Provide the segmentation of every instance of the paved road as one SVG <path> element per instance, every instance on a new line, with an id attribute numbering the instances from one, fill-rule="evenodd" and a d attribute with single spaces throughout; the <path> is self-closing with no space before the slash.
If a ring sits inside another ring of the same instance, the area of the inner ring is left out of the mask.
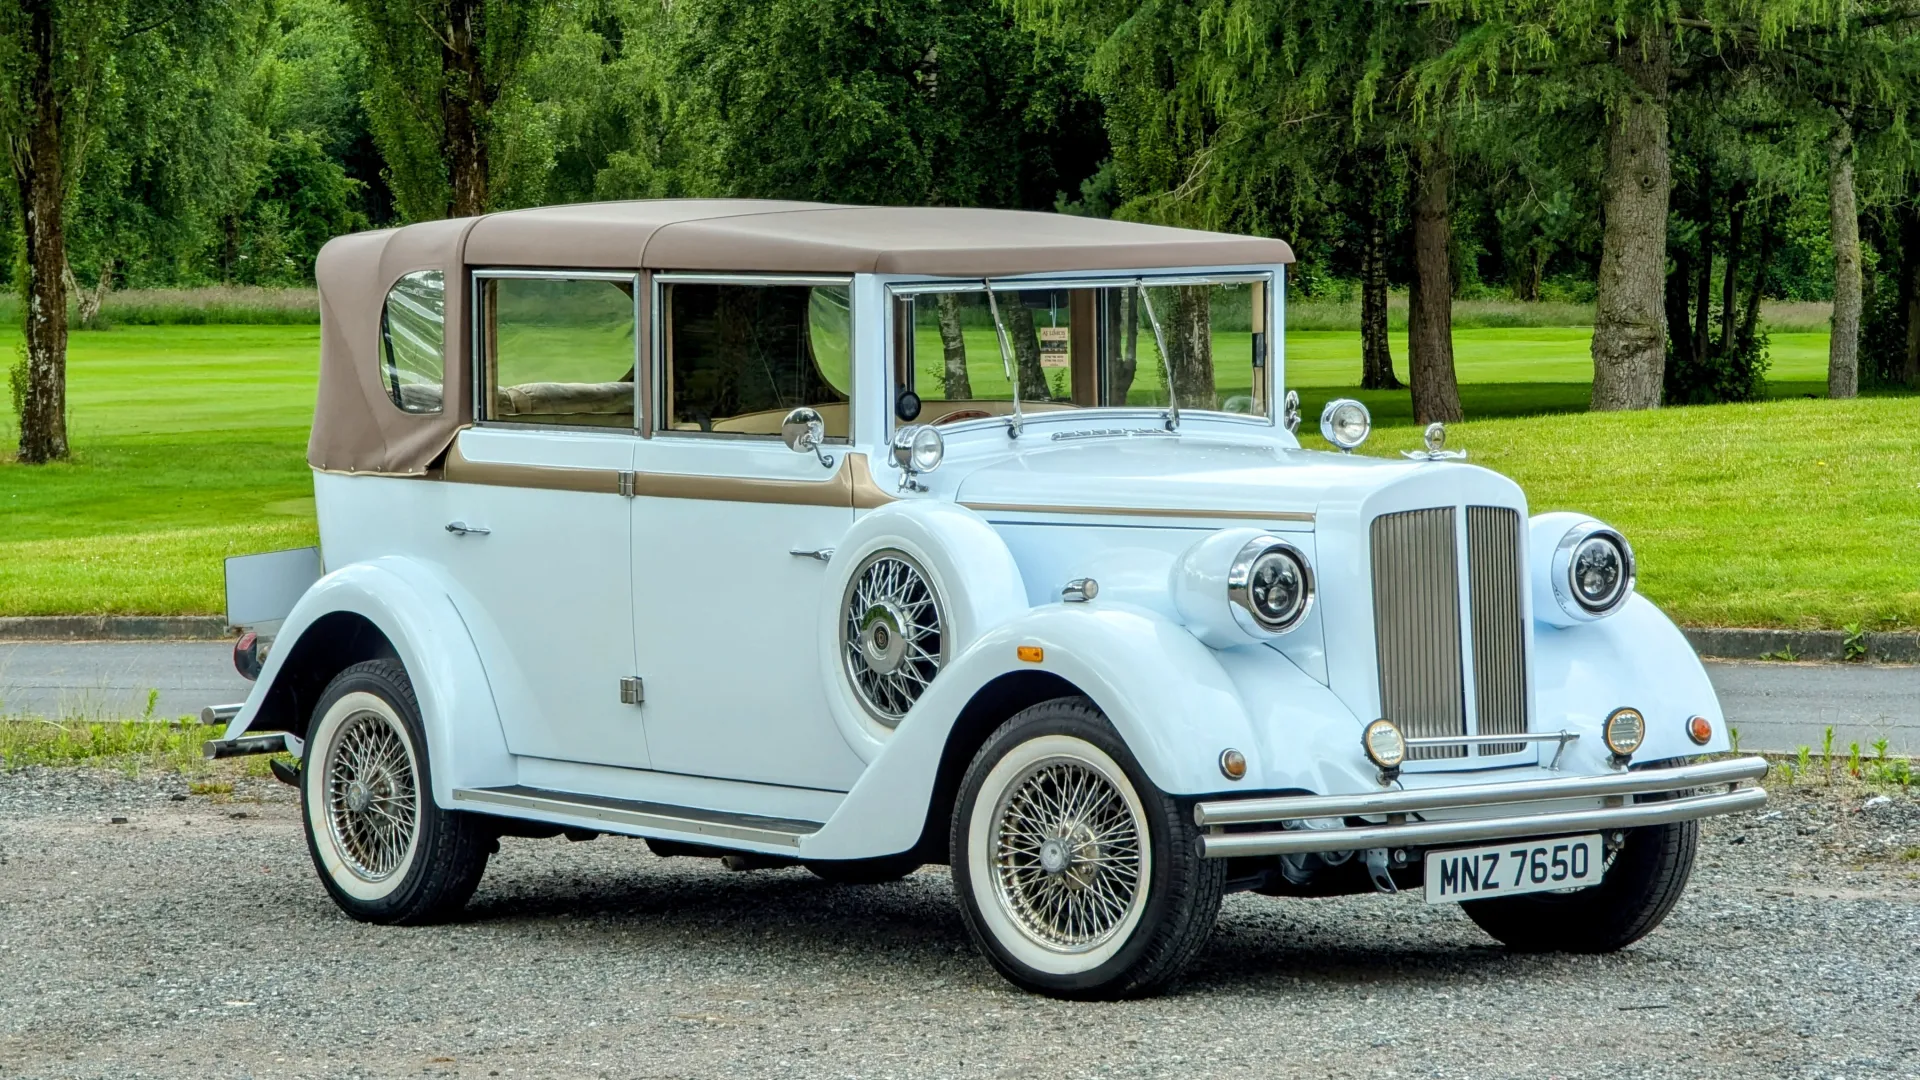
<path id="1" fill-rule="evenodd" d="M 242 701 L 250 686 L 232 670 L 229 645 L 219 642 L 0 644 L 0 713 L 99 717 L 140 715 L 150 690 L 160 691 L 154 715 L 168 717 L 196 713 L 203 705 Z M 1865 748 L 1884 736 L 1895 753 L 1920 753 L 1920 667 L 1797 663 L 1715 662 L 1708 666 L 1727 715 L 1740 732 L 1742 749 L 1790 752 L 1803 745 L 1820 748 L 1825 727 L 1832 724 L 1839 750 L 1856 740 Z"/>

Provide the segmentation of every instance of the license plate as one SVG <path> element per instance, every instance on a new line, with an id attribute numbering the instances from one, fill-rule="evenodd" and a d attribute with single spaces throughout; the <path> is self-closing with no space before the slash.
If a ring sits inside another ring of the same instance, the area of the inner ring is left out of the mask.
<path id="1" fill-rule="evenodd" d="M 1518 841 L 1483 847 L 1431 851 L 1425 857 L 1425 900 L 1431 904 L 1454 903 L 1466 900 L 1588 887 L 1600 883 L 1604 871 L 1602 837 L 1594 835 L 1538 841 Z"/>

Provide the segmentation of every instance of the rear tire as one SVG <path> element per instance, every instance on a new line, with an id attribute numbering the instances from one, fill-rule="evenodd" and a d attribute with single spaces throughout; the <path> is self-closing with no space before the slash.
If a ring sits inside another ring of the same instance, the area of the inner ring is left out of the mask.
<path id="1" fill-rule="evenodd" d="M 330 896 L 347 914 L 361 921 L 386 924 L 418 924 L 441 920 L 462 908 L 479 883 L 495 841 L 494 833 L 473 815 L 444 811 L 435 805 L 418 702 L 405 669 L 395 660 L 374 660 L 347 667 L 328 686 L 312 714 L 301 777 L 303 814 L 310 856 Z"/>
<path id="2" fill-rule="evenodd" d="M 1565 894 L 1543 893 L 1462 903 L 1462 909 L 1482 930 L 1517 952 L 1607 953 L 1623 948 L 1655 929 L 1677 904 L 1689 879 L 1698 843 L 1698 821 L 1687 821 L 1630 830 L 1599 885 Z"/>
<path id="3" fill-rule="evenodd" d="M 1204 945 L 1216 919 L 1224 889 L 1226 862 L 1200 857 L 1197 828 L 1181 805 L 1155 788 L 1110 723 L 1091 701 L 1076 697 L 1043 702 L 1016 715 L 990 736 L 963 778 L 950 836 L 954 882 L 966 924 L 978 947 L 1007 979 L 1028 990 L 1063 998 L 1108 999 L 1149 994 L 1174 981 Z"/>

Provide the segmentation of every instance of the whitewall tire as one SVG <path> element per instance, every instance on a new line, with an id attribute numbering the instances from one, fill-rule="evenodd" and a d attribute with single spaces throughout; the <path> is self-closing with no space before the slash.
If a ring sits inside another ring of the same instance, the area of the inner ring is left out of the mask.
<path id="1" fill-rule="evenodd" d="M 422 923 L 442 918 L 464 906 L 479 882 L 495 839 L 473 816 L 443 811 L 433 803 L 430 771 L 418 703 L 405 671 L 396 660 L 381 660 L 352 665 L 333 679 L 316 706 L 307 735 L 301 781 L 303 815 L 310 856 L 333 901 L 354 918 L 377 923 Z"/>
<path id="2" fill-rule="evenodd" d="M 1152 992 L 1177 977 L 1208 939 L 1224 887 L 1224 863 L 1199 858 L 1196 830 L 1180 805 L 1154 788 L 1102 713 L 1085 698 L 1062 698 L 1032 707 L 1005 723 L 983 746 L 963 780 L 953 819 L 951 845 L 954 879 L 966 922 L 979 947 L 1006 977 L 1025 988 L 1062 997 L 1109 998 Z"/>

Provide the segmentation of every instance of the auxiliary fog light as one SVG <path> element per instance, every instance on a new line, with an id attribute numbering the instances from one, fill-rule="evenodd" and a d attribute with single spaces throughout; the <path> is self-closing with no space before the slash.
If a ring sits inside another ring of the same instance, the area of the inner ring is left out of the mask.
<path id="1" fill-rule="evenodd" d="M 1398 769 L 1405 760 L 1406 748 L 1405 740 L 1397 726 L 1390 720 L 1382 718 L 1371 722 L 1363 731 L 1363 748 L 1369 760 L 1383 771 L 1392 772 Z"/>
<path id="2" fill-rule="evenodd" d="M 1622 707 L 1609 714 L 1604 723 L 1603 734 L 1607 746 L 1619 758 L 1627 758 L 1641 746 L 1645 733 L 1645 723 L 1643 715 L 1636 709 Z"/>
<path id="3" fill-rule="evenodd" d="M 944 441 L 939 431 L 929 425 L 913 425 L 900 428 L 893 438 L 891 449 L 896 465 L 909 474 L 930 473 L 938 468 L 944 458 Z"/>

